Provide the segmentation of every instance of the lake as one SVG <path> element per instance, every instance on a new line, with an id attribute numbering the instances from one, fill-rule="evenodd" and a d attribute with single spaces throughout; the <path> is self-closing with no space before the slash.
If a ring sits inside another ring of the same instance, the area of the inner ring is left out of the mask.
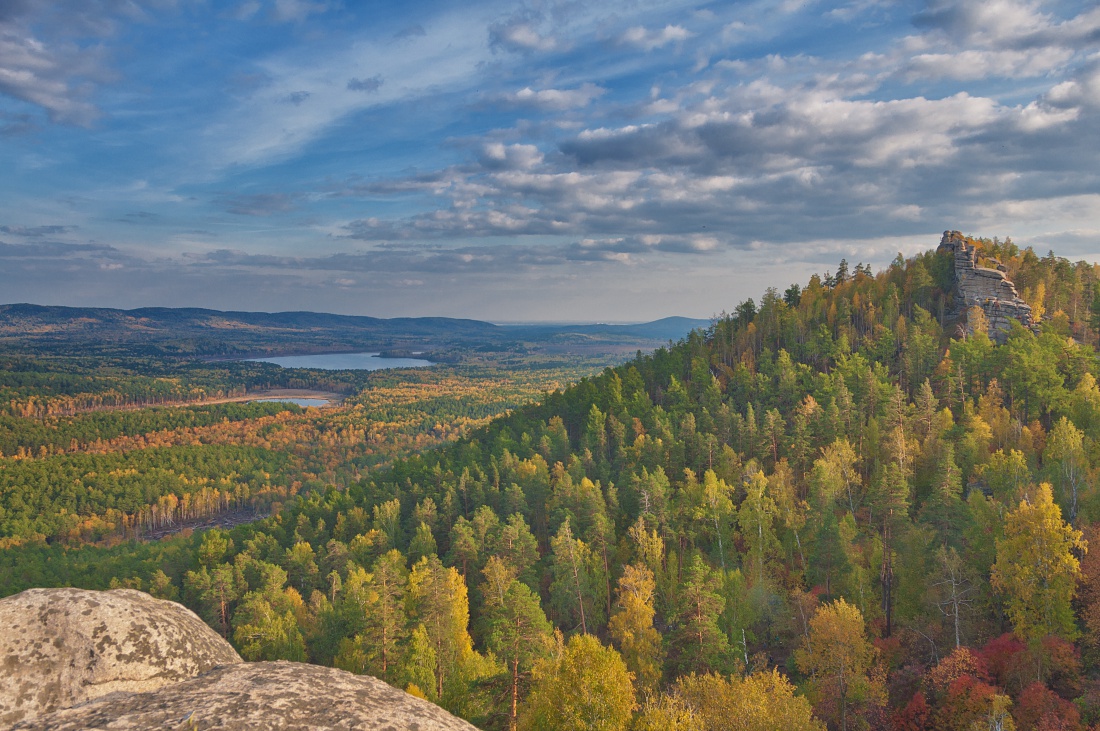
<path id="1" fill-rule="evenodd" d="M 303 355 L 248 359 L 253 361 L 273 363 L 286 368 L 307 368 L 329 370 L 366 370 L 370 371 L 387 369 L 425 367 L 435 365 L 431 361 L 413 358 L 381 358 L 378 353 L 332 353 L 326 354 Z"/>

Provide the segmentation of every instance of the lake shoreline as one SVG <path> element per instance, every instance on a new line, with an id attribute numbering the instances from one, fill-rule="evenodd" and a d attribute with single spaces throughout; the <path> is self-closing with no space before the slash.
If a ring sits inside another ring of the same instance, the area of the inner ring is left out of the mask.
<path id="1" fill-rule="evenodd" d="M 271 363 L 287 369 L 323 370 L 332 371 L 363 371 L 394 370 L 406 368 L 423 368 L 435 366 L 435 362 L 425 359 L 397 355 L 393 350 L 388 354 L 384 351 L 361 351 L 350 353 L 310 354 L 290 356 L 267 356 L 260 358 L 243 359 L 242 362 L 258 362 Z"/>

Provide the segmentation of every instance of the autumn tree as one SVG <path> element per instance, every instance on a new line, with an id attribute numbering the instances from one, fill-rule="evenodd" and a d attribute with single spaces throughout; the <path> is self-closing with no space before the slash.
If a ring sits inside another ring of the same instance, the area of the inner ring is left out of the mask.
<path id="1" fill-rule="evenodd" d="M 662 651 L 661 636 L 653 626 L 655 581 L 652 571 L 647 567 L 639 565 L 627 565 L 617 587 L 616 610 L 609 622 L 608 629 L 611 637 L 620 651 L 628 669 L 634 675 L 637 688 L 644 691 L 654 689 L 661 677 Z"/>
<path id="2" fill-rule="evenodd" d="M 704 719 L 679 696 L 665 693 L 648 696 L 642 706 L 633 727 L 634 731 L 705 731 Z"/>
<path id="3" fill-rule="evenodd" d="M 1076 638 L 1077 630 L 1071 604 L 1080 572 L 1079 562 L 1074 552 L 1086 550 L 1087 545 L 1082 539 L 1082 533 L 1063 522 L 1059 507 L 1054 503 L 1050 484 L 1043 483 L 1035 491 L 1033 502 L 1023 501 L 1005 518 L 1004 539 L 997 542 L 997 557 L 992 572 L 992 586 L 1003 596 L 1008 615 L 1018 636 L 1029 641 L 1037 641 L 1050 633 L 1071 639 Z"/>
<path id="4" fill-rule="evenodd" d="M 821 607 L 810 621 L 810 632 L 794 655 L 800 671 L 810 676 L 809 685 L 815 709 L 842 730 L 859 727 L 858 711 L 885 704 L 885 692 L 880 680 L 874 674 L 875 649 L 866 637 L 863 617 L 859 610 L 841 599 Z"/>
<path id="5" fill-rule="evenodd" d="M 775 518 L 778 511 L 776 503 L 768 493 L 769 482 L 762 471 L 758 471 L 745 479 L 744 486 L 746 495 L 737 512 L 737 520 L 741 535 L 748 549 L 747 556 L 747 568 L 750 579 L 754 585 L 762 584 L 765 577 L 765 566 L 780 554 L 780 544 L 775 534 L 774 525 Z"/>
<path id="6" fill-rule="evenodd" d="M 778 728 L 787 731 L 825 731 L 824 724 L 813 716 L 810 704 L 805 697 L 796 695 L 794 686 L 774 668 L 754 673 L 745 677 L 736 675 L 725 677 L 716 674 L 690 675 L 680 678 L 674 688 L 674 692 L 702 721 L 703 728 L 733 731 L 771 731 Z"/>
<path id="7" fill-rule="evenodd" d="M 457 671 L 459 667 L 472 653 L 472 641 L 468 631 L 469 609 L 466 585 L 457 570 L 452 567 L 444 567 L 436 556 L 423 558 L 414 566 L 409 576 L 408 591 L 411 619 L 425 629 L 435 655 L 435 690 L 437 697 L 442 697 L 446 683 Z"/>
<path id="8" fill-rule="evenodd" d="M 850 513 L 854 514 L 856 499 L 863 483 L 856 467 L 857 457 L 848 440 L 838 439 L 823 450 L 822 457 L 815 460 L 810 478 L 813 489 L 812 493 L 816 506 L 824 510 L 838 500 L 846 503 Z"/>
<path id="9" fill-rule="evenodd" d="M 550 658 L 535 665 L 533 687 L 520 712 L 520 726 L 531 731 L 624 731 L 629 727 L 636 704 L 631 675 L 618 652 L 603 645 L 593 635 L 575 635 Z"/>
<path id="10" fill-rule="evenodd" d="M 305 662 L 307 658 L 305 642 L 294 613 L 295 606 L 301 606 L 301 599 L 294 589 L 287 589 L 284 596 L 269 597 L 257 592 L 251 592 L 245 596 L 239 609 L 234 615 L 234 626 L 233 639 L 243 658 L 250 661 L 262 661 L 285 660 Z"/>
<path id="11" fill-rule="evenodd" d="M 1047 440 L 1044 461 L 1052 473 L 1060 492 L 1060 502 L 1064 507 L 1071 525 L 1075 524 L 1079 506 L 1080 496 L 1087 475 L 1088 461 L 1084 445 L 1084 434 L 1063 415 L 1051 430 Z"/>

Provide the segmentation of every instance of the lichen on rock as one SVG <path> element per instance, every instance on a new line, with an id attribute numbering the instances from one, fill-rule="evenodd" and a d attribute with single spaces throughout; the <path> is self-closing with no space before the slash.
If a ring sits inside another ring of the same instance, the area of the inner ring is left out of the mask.
<path id="1" fill-rule="evenodd" d="M 29 590 L 0 600 L 0 721 L 0 728 L 116 692 L 144 692 L 196 676 L 219 666 L 242 662 L 233 648 L 195 614 L 177 603 L 157 599 L 135 590 L 92 591 L 64 588 Z"/>
<path id="2" fill-rule="evenodd" d="M 243 663 L 231 646 L 187 608 L 131 589 L 102 592 L 73 589 L 32 589 L 0 601 L 0 728 L 58 731 L 84 729 L 239 729 L 243 731 L 327 729 L 360 729 L 366 731 L 475 731 L 475 727 L 431 703 L 398 690 L 380 680 L 320 666 L 285 662 Z"/>
<path id="3" fill-rule="evenodd" d="M 148 693 L 119 694 L 25 722 L 14 727 L 22 731 L 71 731 L 104 728 L 123 731 L 133 729 L 239 729 L 243 731 L 339 729 L 370 731 L 475 731 L 475 727 L 435 705 L 394 688 L 380 680 L 326 667 L 291 662 L 257 662 L 221 667 L 199 677 Z"/>

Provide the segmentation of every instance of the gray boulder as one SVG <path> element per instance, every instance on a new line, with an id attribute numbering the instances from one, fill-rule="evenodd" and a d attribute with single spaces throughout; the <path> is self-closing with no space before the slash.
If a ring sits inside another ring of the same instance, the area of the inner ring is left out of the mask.
<path id="1" fill-rule="evenodd" d="M 247 731 L 337 729 L 383 731 L 475 731 L 475 727 L 428 702 L 402 692 L 377 679 L 321 666 L 284 662 L 261 662 L 223 666 L 198 677 L 150 692 L 137 694 L 116 694 L 83 705 L 25 721 L 14 728 L 22 730 L 76 731 L 86 729 L 194 729 L 198 730 L 229 729 Z"/>
<path id="2" fill-rule="evenodd" d="M 93 591 L 64 588 L 29 590 L 0 600 L 0 728 L 117 692 L 136 693 L 147 692 L 194 677 L 217 667 L 242 662 L 233 648 L 195 614 L 177 603 L 157 599 L 135 590 Z"/>

